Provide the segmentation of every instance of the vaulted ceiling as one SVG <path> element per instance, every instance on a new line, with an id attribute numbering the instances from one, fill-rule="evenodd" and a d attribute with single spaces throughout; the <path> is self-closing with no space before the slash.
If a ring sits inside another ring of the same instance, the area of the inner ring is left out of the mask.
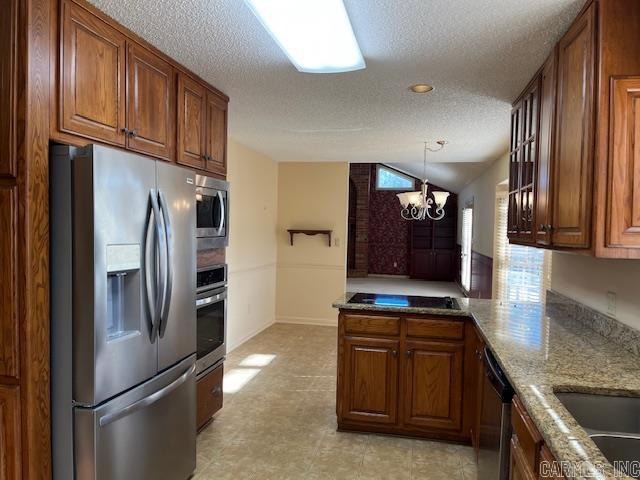
<path id="1" fill-rule="evenodd" d="M 90 0 L 96 6 L 230 96 L 230 137 L 280 161 L 333 161 L 396 163 L 412 173 L 422 177 L 422 141 L 444 139 L 450 143 L 443 151 L 429 156 L 429 176 L 433 182 L 457 191 L 508 148 L 510 104 L 543 61 L 586 0 L 344 0 L 368 67 L 364 70 L 340 74 L 302 74 L 295 69 L 242 0 Z M 409 85 L 423 81 L 436 86 L 433 92 L 419 96 L 406 90 Z"/>

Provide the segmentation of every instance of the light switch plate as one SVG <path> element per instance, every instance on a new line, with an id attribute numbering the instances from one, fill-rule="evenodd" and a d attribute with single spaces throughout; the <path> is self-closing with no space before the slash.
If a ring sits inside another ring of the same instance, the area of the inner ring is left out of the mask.
<path id="1" fill-rule="evenodd" d="M 607 292 L 607 314 L 610 316 L 615 317 L 616 315 L 616 293 L 611 291 Z"/>

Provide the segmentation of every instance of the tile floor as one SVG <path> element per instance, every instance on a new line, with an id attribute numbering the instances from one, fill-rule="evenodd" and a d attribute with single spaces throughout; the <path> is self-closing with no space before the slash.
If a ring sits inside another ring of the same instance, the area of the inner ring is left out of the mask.
<path id="1" fill-rule="evenodd" d="M 425 281 L 405 278 L 381 277 L 368 277 L 364 278 L 347 278 L 347 291 L 352 292 L 360 292 L 390 294 L 399 294 L 425 296 L 441 296 L 462 297 L 463 295 L 458 286 L 452 282 L 443 282 Z"/>
<path id="2" fill-rule="evenodd" d="M 212 423 L 198 436 L 198 466 L 194 480 L 249 479 L 363 479 L 408 480 L 412 479 L 451 480 L 468 480 L 476 477 L 473 451 L 470 447 L 450 444 L 385 436 L 336 432 L 335 412 L 336 328 L 328 327 L 276 324 L 233 351 L 225 363 L 225 404 Z"/>

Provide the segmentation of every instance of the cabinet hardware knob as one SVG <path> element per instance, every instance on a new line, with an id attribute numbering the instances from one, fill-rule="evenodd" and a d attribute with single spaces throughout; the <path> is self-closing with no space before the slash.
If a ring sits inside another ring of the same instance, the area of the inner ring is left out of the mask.
<path id="1" fill-rule="evenodd" d="M 214 396 L 219 396 L 222 392 L 221 386 L 220 388 L 219 386 L 211 390 L 211 394 Z"/>
<path id="2" fill-rule="evenodd" d="M 137 136 L 137 132 L 135 130 L 131 130 L 129 133 L 131 137 L 133 137 Z"/>
<path id="3" fill-rule="evenodd" d="M 406 355 L 408 358 L 411 357 L 412 353 L 412 350 L 407 350 L 406 353 Z"/>
<path id="4" fill-rule="evenodd" d="M 121 131 L 123 133 L 126 135 L 129 135 L 130 134 L 130 130 L 126 128 L 122 128 Z"/>
<path id="5" fill-rule="evenodd" d="M 553 226 L 551 224 L 547 224 L 549 225 L 546 225 L 546 229 L 549 231 L 553 230 Z"/>
<path id="6" fill-rule="evenodd" d="M 398 353 L 396 350 L 392 350 L 392 352 L 391 352 L 393 357 L 397 357 Z"/>

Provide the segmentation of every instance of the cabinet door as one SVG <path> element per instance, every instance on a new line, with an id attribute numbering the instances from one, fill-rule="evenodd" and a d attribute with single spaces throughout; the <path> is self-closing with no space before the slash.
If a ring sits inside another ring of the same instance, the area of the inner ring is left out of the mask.
<path id="1" fill-rule="evenodd" d="M 127 121 L 127 147 L 136 151 L 169 160 L 174 156 L 174 150 L 175 127 L 174 120 L 175 110 L 174 73 L 171 65 L 147 50 L 135 44 L 128 44 L 127 99 L 128 112 Z"/>
<path id="2" fill-rule="evenodd" d="M 344 342 L 343 387 L 342 410 L 341 415 L 343 419 L 383 424 L 395 424 L 397 420 L 398 360 L 399 342 L 394 340 L 351 337 L 345 337 Z"/>
<path id="3" fill-rule="evenodd" d="M 452 281 L 455 274 L 454 269 L 454 252 L 451 250 L 434 250 L 432 253 L 432 274 L 429 280 L 440 281 Z"/>
<path id="4" fill-rule="evenodd" d="M 552 239 L 554 246 L 582 248 L 588 248 L 591 240 L 591 215 L 593 164 L 594 95 L 595 21 L 596 3 L 593 3 L 589 8 L 560 41 L 558 47 L 558 62 L 557 107 L 553 186 L 553 224 Z"/>
<path id="5" fill-rule="evenodd" d="M 12 386 L 0 386 L 0 447 L 2 447 L 2 455 L 0 455 L 0 478 L 4 480 L 17 480 L 22 479 L 20 457 L 21 452 L 20 435 L 20 410 L 19 391 L 18 387 Z"/>
<path id="6" fill-rule="evenodd" d="M 545 63 L 541 74 L 540 105 L 540 117 L 538 151 L 539 151 L 536 180 L 536 244 L 547 246 L 551 244 L 552 212 L 551 206 L 552 196 L 552 183 L 551 176 L 553 167 L 555 114 L 556 110 L 555 100 L 556 96 L 556 69 L 557 53 L 555 49 Z"/>
<path id="7" fill-rule="evenodd" d="M 206 132 L 205 128 L 206 114 L 206 90 L 202 85 L 183 74 L 179 74 L 178 79 L 178 141 L 177 162 L 184 165 L 200 169 L 205 169 Z"/>
<path id="8" fill-rule="evenodd" d="M 0 292 L 0 376 L 18 378 L 18 326 L 16 306 L 17 302 L 17 264 L 17 187 L 6 186 L 8 187 L 0 187 L 0 283 L 1 287 Z"/>
<path id="9" fill-rule="evenodd" d="M 612 100 L 610 117 L 612 140 L 610 146 L 609 170 L 610 174 L 608 189 L 609 193 L 607 208 L 608 223 L 606 231 L 606 238 L 607 246 L 616 247 L 640 248 L 640 77 L 614 79 L 612 85 Z"/>
<path id="10" fill-rule="evenodd" d="M 512 109 L 511 116 L 510 149 L 509 168 L 508 216 L 507 233 L 510 239 L 516 239 L 519 233 L 520 203 L 520 173 L 521 155 L 522 131 L 521 127 L 523 110 L 521 101 Z"/>
<path id="11" fill-rule="evenodd" d="M 226 154 L 227 132 L 227 102 L 221 99 L 216 95 L 211 92 L 207 92 L 206 123 L 206 151 L 207 157 L 206 166 L 206 170 L 215 173 L 222 175 L 226 175 Z"/>
<path id="12" fill-rule="evenodd" d="M 118 145 L 125 145 L 125 37 L 117 31 L 78 5 L 70 1 L 63 1 L 63 14 L 60 89 L 61 101 L 61 129 L 67 132 Z"/>
<path id="13" fill-rule="evenodd" d="M 520 161 L 519 209 L 518 228 L 518 240 L 523 243 L 534 244 L 535 203 L 535 178 L 538 148 L 539 92 L 540 79 L 536 77 L 524 95 L 522 102 L 522 137 Z"/>
<path id="14" fill-rule="evenodd" d="M 510 457 L 509 480 L 535 480 L 536 478 L 535 474 L 528 465 L 525 460 L 516 435 L 514 435 L 511 440 Z"/>
<path id="15" fill-rule="evenodd" d="M 200 430 L 209 423 L 214 414 L 222 408 L 223 402 L 223 365 L 220 365 L 210 372 L 197 380 L 197 428 Z"/>
<path id="16" fill-rule="evenodd" d="M 16 176 L 17 122 L 16 104 L 17 100 L 17 70 L 18 40 L 18 0 L 10 0 L 2 3 L 2 14 L 0 18 L 0 43 L 3 47 L 0 51 L 0 176 Z"/>
<path id="17" fill-rule="evenodd" d="M 463 357 L 464 346 L 460 344 L 440 342 L 418 342 L 412 341 L 406 343 L 405 357 L 404 400 L 404 424 L 408 425 L 438 429 L 457 430 L 461 429 Z"/>

